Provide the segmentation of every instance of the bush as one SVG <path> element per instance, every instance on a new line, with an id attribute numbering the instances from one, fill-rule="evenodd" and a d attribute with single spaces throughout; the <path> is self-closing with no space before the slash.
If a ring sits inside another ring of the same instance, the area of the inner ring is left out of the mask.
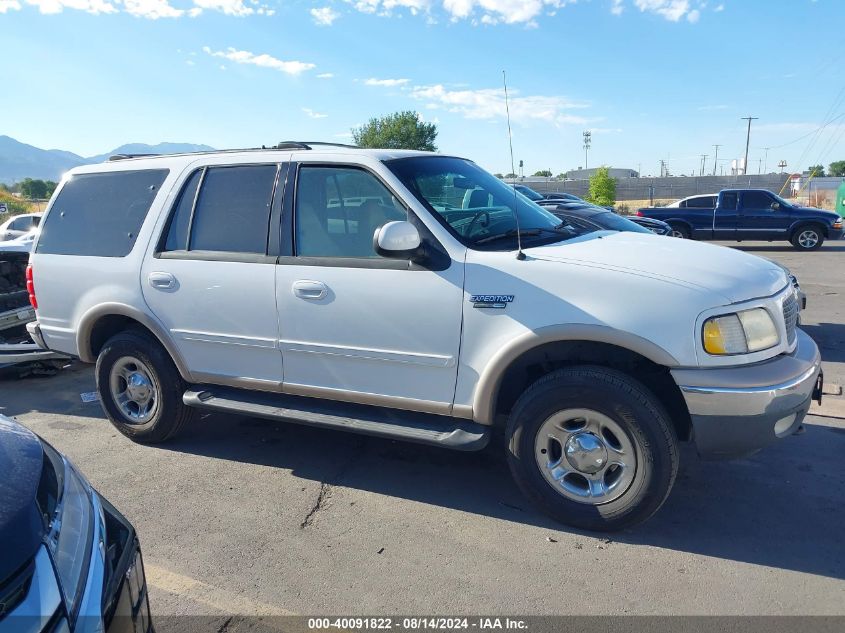
<path id="1" fill-rule="evenodd" d="M 616 179 L 609 176 L 609 167 L 599 167 L 589 181 L 589 192 L 586 200 L 593 204 L 601 206 L 611 206 L 615 204 L 616 198 Z"/>

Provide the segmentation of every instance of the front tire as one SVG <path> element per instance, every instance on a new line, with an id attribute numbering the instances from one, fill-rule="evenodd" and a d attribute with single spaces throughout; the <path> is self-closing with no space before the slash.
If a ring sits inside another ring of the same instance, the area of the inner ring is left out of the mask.
<path id="1" fill-rule="evenodd" d="M 809 251 L 818 250 L 822 245 L 824 241 L 824 236 L 822 232 L 818 227 L 808 225 L 799 227 L 794 233 L 791 239 L 791 243 L 796 250 L 803 251 Z"/>
<path id="2" fill-rule="evenodd" d="M 691 235 L 689 229 L 683 225 L 674 223 L 670 223 L 671 231 L 670 235 L 677 238 L 684 239 L 690 239 Z"/>
<path id="3" fill-rule="evenodd" d="M 582 366 L 559 370 L 539 379 L 518 400 L 509 418 L 506 434 L 510 469 L 520 489 L 538 508 L 558 521 L 579 528 L 601 531 L 619 530 L 643 522 L 658 510 L 670 493 L 678 468 L 678 446 L 670 419 L 661 404 L 643 385 L 622 372 L 602 367 Z"/>
<path id="4" fill-rule="evenodd" d="M 186 406 L 182 400 L 185 384 L 169 355 L 156 339 L 141 331 L 132 330 L 119 333 L 108 340 L 98 355 L 95 372 L 97 387 L 104 411 L 117 430 L 134 441 L 141 443 L 160 443 L 172 438 L 196 415 L 196 410 Z"/>

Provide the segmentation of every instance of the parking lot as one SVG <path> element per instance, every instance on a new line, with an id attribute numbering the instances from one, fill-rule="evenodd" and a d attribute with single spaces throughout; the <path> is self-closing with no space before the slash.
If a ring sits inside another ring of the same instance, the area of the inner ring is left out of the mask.
<path id="1" fill-rule="evenodd" d="M 748 459 L 731 462 L 701 462 L 692 450 L 684 450 L 676 488 L 662 510 L 645 525 L 607 537 L 565 529 L 526 506 L 507 470 L 500 447 L 468 454 L 242 417 L 207 415 L 174 442 L 159 447 L 135 445 L 111 428 L 97 402 L 83 402 L 79 394 L 95 391 L 92 367 L 76 364 L 55 376 L 0 380 L 0 413 L 15 417 L 73 459 L 92 482 L 136 526 L 144 549 L 153 615 L 205 614 L 227 619 L 230 614 L 845 614 L 845 548 L 841 537 L 845 518 L 845 397 L 833 395 L 807 421 L 805 434 L 786 439 Z M 738 247 L 785 264 L 797 275 L 809 301 L 801 321 L 821 349 L 828 392 L 845 382 L 845 239 L 813 253 L 797 253 L 787 244 L 749 243 Z"/>

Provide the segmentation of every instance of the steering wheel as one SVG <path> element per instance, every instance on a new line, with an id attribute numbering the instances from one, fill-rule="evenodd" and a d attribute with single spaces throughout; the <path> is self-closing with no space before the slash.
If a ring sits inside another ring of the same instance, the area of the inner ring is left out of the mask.
<path id="1" fill-rule="evenodd" d="M 465 237 L 470 237 L 476 224 L 482 216 L 486 216 L 486 220 L 483 226 L 489 226 L 490 222 L 490 215 L 488 211 L 481 211 L 476 213 L 468 225 L 466 230 L 464 234 Z"/>

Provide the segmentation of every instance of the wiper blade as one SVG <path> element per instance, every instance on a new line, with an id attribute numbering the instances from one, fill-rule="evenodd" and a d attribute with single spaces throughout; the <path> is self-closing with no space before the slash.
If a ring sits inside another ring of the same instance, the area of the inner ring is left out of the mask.
<path id="1" fill-rule="evenodd" d="M 543 232 L 554 234 L 559 234 L 565 232 L 570 232 L 564 222 L 553 228 L 530 228 L 518 230 L 514 228 L 502 233 L 488 236 L 474 241 L 473 244 L 482 244 L 502 239 L 514 237 L 528 237 L 540 235 Z"/>

